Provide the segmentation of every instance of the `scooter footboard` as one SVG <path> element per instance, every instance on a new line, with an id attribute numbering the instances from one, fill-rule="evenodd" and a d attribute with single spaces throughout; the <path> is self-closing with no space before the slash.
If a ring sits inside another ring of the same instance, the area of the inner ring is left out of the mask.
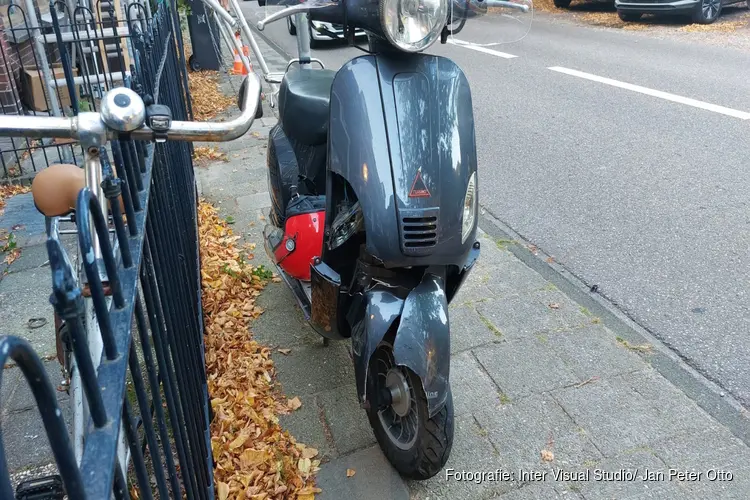
<path id="1" fill-rule="evenodd" d="M 361 327 L 352 330 L 352 342 L 358 391 L 362 401 L 366 401 L 373 396 L 368 393 L 367 381 L 370 358 L 397 321 L 398 325 L 393 343 L 393 356 L 396 365 L 407 367 L 420 377 L 427 398 L 430 417 L 439 411 L 446 402 L 449 388 L 450 344 L 448 306 L 442 278 L 427 272 L 418 286 L 411 291 L 405 299 L 400 299 L 386 289 L 368 291 L 363 298 L 366 302 L 365 314 Z"/>

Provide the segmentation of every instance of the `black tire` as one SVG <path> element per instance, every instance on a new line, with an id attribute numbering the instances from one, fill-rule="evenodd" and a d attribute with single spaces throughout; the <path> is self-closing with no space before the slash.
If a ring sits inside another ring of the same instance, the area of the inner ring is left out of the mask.
<path id="1" fill-rule="evenodd" d="M 191 70 L 195 72 L 200 71 L 202 68 L 195 58 L 195 56 L 191 55 L 188 60 L 188 64 Z"/>
<path id="2" fill-rule="evenodd" d="M 642 17 L 643 13 L 634 13 L 628 12 L 618 11 L 618 15 L 621 20 L 625 22 L 634 22 L 639 21 Z"/>
<path id="3" fill-rule="evenodd" d="M 427 399 L 418 376 L 407 368 L 400 368 L 409 385 L 410 393 L 414 395 L 412 411 L 416 412 L 415 416 L 417 421 L 415 435 L 408 443 L 398 446 L 388 434 L 384 424 L 385 416 L 382 420 L 376 403 L 367 410 L 368 418 L 376 438 L 385 456 L 403 478 L 417 480 L 426 480 L 440 472 L 450 456 L 454 434 L 454 410 L 451 392 L 449 388 L 446 401 L 441 410 L 431 418 L 427 418 Z M 372 379 L 369 390 L 376 391 L 378 384 Z M 370 369 L 370 374 L 376 373 L 374 364 Z M 370 399 L 377 399 L 376 392 L 369 392 L 374 396 Z M 372 360 L 375 361 L 379 354 L 377 351 Z M 386 349 L 381 347 L 378 351 Z"/>
<path id="4" fill-rule="evenodd" d="M 295 37 L 297 33 L 296 29 L 296 25 L 292 24 L 291 18 L 287 18 L 287 26 L 289 34 Z"/>
<path id="5" fill-rule="evenodd" d="M 266 6 L 266 0 L 258 0 L 258 4 L 261 8 L 262 7 Z"/>
<path id="6" fill-rule="evenodd" d="M 693 22 L 701 24 L 711 24 L 719 18 L 722 8 L 722 0 L 701 0 L 693 14 Z"/>
<path id="7" fill-rule="evenodd" d="M 571 0 L 553 0 L 555 7 L 560 8 L 567 8 L 570 6 Z"/>
<path id="8" fill-rule="evenodd" d="M 268 160 L 268 177 L 271 190 L 271 194 L 272 207 L 269 215 L 270 221 L 275 227 L 283 228 L 285 219 L 285 211 L 288 200 L 285 194 L 286 190 L 284 189 L 275 148 L 272 138 L 269 136 L 267 148 Z"/>

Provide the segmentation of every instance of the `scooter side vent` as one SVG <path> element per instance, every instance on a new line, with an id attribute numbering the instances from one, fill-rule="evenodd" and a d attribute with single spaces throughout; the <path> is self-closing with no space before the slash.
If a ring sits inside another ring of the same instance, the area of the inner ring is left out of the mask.
<path id="1" fill-rule="evenodd" d="M 407 214 L 402 213 L 401 223 L 402 249 L 404 254 L 417 256 L 430 254 L 437 242 L 438 226 L 438 218 L 437 214 L 433 215 L 434 210 L 428 211 L 417 211 Z"/>

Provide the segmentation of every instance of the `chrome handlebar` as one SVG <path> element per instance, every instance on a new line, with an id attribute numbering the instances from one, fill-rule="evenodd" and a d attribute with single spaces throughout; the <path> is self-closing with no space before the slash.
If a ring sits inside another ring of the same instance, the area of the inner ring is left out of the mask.
<path id="1" fill-rule="evenodd" d="M 0 137 L 57 138 L 70 138 L 88 142 L 92 136 L 99 136 L 98 144 L 102 144 L 108 139 L 116 139 L 124 137 L 148 141 L 155 140 L 225 142 L 239 138 L 247 132 L 254 121 L 261 91 L 261 83 L 256 75 L 252 74 L 248 76 L 248 86 L 245 95 L 245 101 L 240 116 L 227 122 L 172 121 L 170 127 L 163 133 L 158 133 L 145 125 L 145 116 L 141 116 L 140 122 L 135 124 L 134 129 L 126 132 L 112 128 L 114 123 L 103 114 L 86 112 L 70 118 L 59 117 L 11 116 L 0 117 Z M 139 102 L 132 102 L 135 107 L 144 107 L 140 97 L 136 97 Z M 138 95 L 128 91 L 129 98 Z M 116 92 L 124 88 L 118 88 L 109 92 Z"/>

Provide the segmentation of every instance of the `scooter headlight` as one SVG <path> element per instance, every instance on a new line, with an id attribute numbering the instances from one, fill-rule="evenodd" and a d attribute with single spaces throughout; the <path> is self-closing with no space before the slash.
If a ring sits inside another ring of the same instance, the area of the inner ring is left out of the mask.
<path id="1" fill-rule="evenodd" d="M 463 245 L 473 230 L 476 218 L 477 208 L 476 183 L 476 171 L 471 176 L 469 180 L 463 206 L 462 221 L 462 243 Z"/>
<path id="2" fill-rule="evenodd" d="M 380 18 L 384 33 L 388 41 L 400 49 L 407 52 L 418 52 L 426 49 L 436 41 L 447 21 L 448 9 L 448 0 L 380 0 Z"/>

